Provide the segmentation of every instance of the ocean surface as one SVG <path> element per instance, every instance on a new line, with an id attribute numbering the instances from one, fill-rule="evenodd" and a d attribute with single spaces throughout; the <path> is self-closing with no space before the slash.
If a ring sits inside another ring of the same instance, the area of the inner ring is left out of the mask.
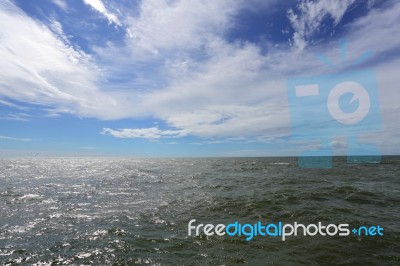
<path id="1" fill-rule="evenodd" d="M 136 264 L 165 265 L 400 265 L 400 157 L 384 157 L 381 164 L 347 164 L 344 158 L 335 158 L 333 169 L 303 169 L 298 167 L 296 158 L 151 159 L 93 158 L 60 158 L 0 159 L 0 265 L 132 265 Z M 288 237 L 285 242 L 278 237 L 255 236 L 251 241 L 246 241 L 244 236 L 188 236 L 187 227 L 190 219 L 196 219 L 196 223 L 230 223 L 237 221 L 242 223 L 277 222 L 291 223 L 295 221 L 306 224 L 321 222 L 327 224 L 349 223 L 350 227 L 364 225 L 379 225 L 384 228 L 384 236 L 306 236 Z"/>

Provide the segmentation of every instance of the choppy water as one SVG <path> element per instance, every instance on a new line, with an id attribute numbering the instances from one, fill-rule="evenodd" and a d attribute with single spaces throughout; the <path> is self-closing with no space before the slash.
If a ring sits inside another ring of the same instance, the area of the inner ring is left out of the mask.
<path id="1" fill-rule="evenodd" d="M 333 169 L 299 169 L 295 159 L 285 158 L 176 159 L 0 159 L 0 264 L 47 265 L 51 264 L 98 265 L 128 265 L 133 264 L 170 265 L 231 265 L 235 264 L 268 265 L 400 265 L 400 157 L 386 157 L 383 164 L 365 165 L 347 165 L 342 159 L 337 159 Z M 297 221 L 306 224 L 319 222 L 332 223 L 348 223 L 352 225 L 380 225 L 384 227 L 384 237 L 359 237 L 352 235 L 345 237 L 293 237 L 284 242 L 279 238 L 265 237 L 256 237 L 250 242 L 241 237 L 187 237 L 187 222 L 195 218 L 198 223 L 229 223 L 237 220 L 246 223 L 281 221 L 286 222 Z"/>

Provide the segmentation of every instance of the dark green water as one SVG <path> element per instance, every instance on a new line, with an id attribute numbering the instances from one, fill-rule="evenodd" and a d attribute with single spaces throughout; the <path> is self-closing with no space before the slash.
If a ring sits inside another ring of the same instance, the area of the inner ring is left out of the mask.
<path id="1" fill-rule="evenodd" d="M 0 159 L 0 265 L 114 265 L 148 264 L 153 265 L 234 265 L 238 264 L 259 265 L 400 265 L 400 157 L 385 157 L 382 164 L 360 165 L 348 165 L 342 158 L 336 158 L 333 169 L 302 169 L 297 167 L 297 160 L 289 158 L 174 159 Z M 278 237 L 257 237 L 247 242 L 244 237 L 212 236 L 188 237 L 187 224 L 192 219 L 197 219 L 196 223 L 230 223 L 237 220 L 243 223 L 269 222 L 334 223 L 349 223 L 350 227 L 364 225 L 381 225 L 384 229 L 384 235 L 379 237 L 350 235 L 345 237 L 304 236 L 290 237 L 284 242 Z"/>

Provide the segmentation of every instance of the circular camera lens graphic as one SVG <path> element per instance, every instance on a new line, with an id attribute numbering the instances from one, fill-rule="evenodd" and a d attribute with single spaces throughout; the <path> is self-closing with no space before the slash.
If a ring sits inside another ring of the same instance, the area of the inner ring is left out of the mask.
<path id="1" fill-rule="evenodd" d="M 351 125 L 359 122 L 366 117 L 369 111 L 370 107 L 370 98 L 368 93 L 363 86 L 358 83 L 348 81 L 337 84 L 331 91 L 328 96 L 327 104 L 329 112 L 334 119 L 343 124 Z M 358 100 L 359 104 L 357 109 L 353 112 L 345 112 L 341 109 L 340 104 L 340 98 L 345 94 L 349 94 L 349 93 L 353 94 L 350 104 Z"/>

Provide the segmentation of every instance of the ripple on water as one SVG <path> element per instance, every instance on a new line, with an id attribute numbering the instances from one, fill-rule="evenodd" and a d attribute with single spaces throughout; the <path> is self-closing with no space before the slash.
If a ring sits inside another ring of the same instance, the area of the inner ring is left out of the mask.
<path id="1" fill-rule="evenodd" d="M 397 265 L 400 259 L 396 252 L 400 247 L 398 221 L 400 215 L 398 185 L 399 161 L 369 167 L 357 166 L 334 168 L 330 170 L 316 170 L 298 169 L 293 161 L 285 158 L 243 159 L 238 158 L 220 159 L 65 159 L 20 159 L 0 161 L 0 264 L 21 265 L 110 265 L 149 264 L 172 265 L 202 264 L 206 265 L 231 264 L 263 265 L 267 262 L 285 265 L 301 264 L 306 265 L 322 264 L 327 261 L 333 264 L 370 264 Z M 354 224 L 381 224 L 389 233 L 384 238 L 376 239 L 364 237 L 330 238 L 293 238 L 283 243 L 277 239 L 256 238 L 249 242 L 242 238 L 216 237 L 187 237 L 187 222 L 194 218 L 200 223 L 223 223 L 238 220 L 246 222 L 290 220 L 307 223 L 320 219 L 331 223 L 348 222 Z"/>

